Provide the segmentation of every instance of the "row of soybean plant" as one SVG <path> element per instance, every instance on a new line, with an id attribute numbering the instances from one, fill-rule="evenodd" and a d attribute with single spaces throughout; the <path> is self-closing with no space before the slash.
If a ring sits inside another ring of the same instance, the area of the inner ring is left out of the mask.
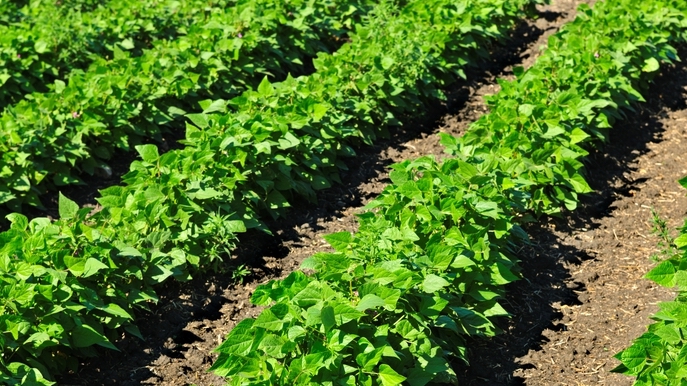
<path id="1" fill-rule="evenodd" d="M 171 40 L 158 40 L 138 55 L 132 55 L 124 49 L 133 47 L 125 44 L 115 44 L 113 58 L 96 57 L 85 71 L 72 71 L 66 82 L 57 79 L 49 92 L 31 94 L 17 104 L 7 107 L 0 117 L 0 204 L 20 212 L 22 203 L 41 207 L 40 195 L 59 186 L 80 183 L 79 174 L 85 172 L 91 174 L 98 168 L 109 171 L 106 163 L 117 150 L 128 150 L 137 144 L 161 139 L 162 131 L 184 126 L 180 117 L 186 109 L 197 108 L 198 101 L 208 98 L 232 98 L 248 88 L 256 87 L 262 78 L 267 75 L 283 79 L 287 72 L 301 73 L 305 71 L 303 63 L 320 52 L 333 52 L 342 42 L 348 29 L 361 20 L 374 4 L 374 0 L 332 0 L 326 1 L 304 0 L 237 0 L 221 2 L 205 17 L 186 27 L 183 35 Z"/>
<path id="2" fill-rule="evenodd" d="M 251 299 L 254 304 L 267 307 L 257 318 L 242 320 L 218 349 L 220 355 L 211 369 L 234 385 L 298 385 L 315 384 L 378 385 L 459 383 L 450 365 L 455 360 L 467 360 L 466 336 L 493 336 L 497 330 L 493 318 L 509 314 L 499 303 L 506 284 L 518 279 L 518 266 L 515 251 L 528 237 L 519 225 L 544 215 L 575 209 L 579 195 L 591 191 L 582 175 L 588 145 L 607 138 L 614 122 L 641 97 L 661 63 L 677 60 L 672 44 L 684 42 L 687 35 L 687 2 L 672 0 L 608 0 L 590 8 L 583 4 L 578 17 L 550 38 L 548 48 L 529 70 L 516 69 L 517 80 L 501 83 L 502 91 L 487 100 L 492 112 L 475 122 L 461 139 L 444 135 L 443 142 L 453 157 L 440 162 L 428 156 L 395 164 L 390 175 L 392 182 L 361 216 L 357 233 L 337 233 L 325 237 L 337 252 L 316 254 L 303 263 L 303 268 L 315 273 L 294 272 L 286 278 L 257 287 Z"/>
<path id="3" fill-rule="evenodd" d="M 523 12 L 518 7 L 531 7 L 535 2 L 434 0 L 417 0 L 403 6 L 390 1 L 377 6 L 367 22 L 357 26 L 350 43 L 332 55 L 321 55 L 315 62 L 316 74 L 272 84 L 264 80 L 255 91 L 248 91 L 230 102 L 237 112 L 218 113 L 225 108 L 225 102 L 202 102 L 206 112 L 189 116 L 197 126 L 188 125 L 186 147 L 160 156 L 153 144 L 137 147 L 143 159 L 133 164 L 123 186 L 108 188 L 99 200 L 103 209 L 95 214 L 60 196 L 60 220 L 38 218 L 30 221 L 19 213 L 10 215 L 11 229 L 0 234 L 0 276 L 6 284 L 0 295 L 4 307 L 0 316 L 3 382 L 17 382 L 33 377 L 48 385 L 47 378 L 78 363 L 74 356 L 93 353 L 95 345 L 113 348 L 111 339 L 122 327 L 132 334 L 139 334 L 133 322 L 133 311 L 157 299 L 154 286 L 170 278 L 187 280 L 192 272 L 219 267 L 222 258 L 235 247 L 235 234 L 260 223 L 254 209 L 262 196 L 274 214 L 287 204 L 283 192 L 307 194 L 335 180 L 334 168 L 346 166 L 336 157 L 351 153 L 348 144 L 360 139 L 371 141 L 378 125 L 395 123 L 422 103 L 441 97 L 438 87 L 461 74 L 464 66 L 484 53 L 490 41 L 503 36 Z M 283 170 L 284 176 L 265 180 L 271 171 Z M 310 158 L 293 158 L 293 154 Z"/>

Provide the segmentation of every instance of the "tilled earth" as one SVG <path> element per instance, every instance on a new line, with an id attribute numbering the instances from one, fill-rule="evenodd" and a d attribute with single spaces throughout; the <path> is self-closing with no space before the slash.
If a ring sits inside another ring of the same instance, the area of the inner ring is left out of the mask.
<path id="1" fill-rule="evenodd" d="M 687 65 L 669 67 L 658 77 L 645 104 L 614 128 L 610 143 L 593 151 L 587 167 L 589 182 L 596 192 L 585 197 L 578 211 L 527 229 L 533 242 L 520 251 L 523 279 L 509 286 L 504 305 L 514 316 L 499 323 L 505 332 L 491 340 L 473 339 L 469 341 L 471 367 L 456 362 L 455 369 L 463 385 L 631 385 L 631 379 L 609 371 L 619 363 L 611 357 L 644 332 L 657 303 L 674 297 L 674 293 L 641 278 L 655 264 L 649 257 L 658 252 L 658 238 L 651 233 L 653 208 L 675 229 L 687 213 L 687 197 L 676 181 L 687 174 L 684 149 L 687 144 Z M 495 47 L 492 60 L 467 73 L 471 82 L 459 84 L 449 92 L 449 100 L 399 129 L 390 140 L 360 150 L 353 168 L 343 176 L 344 184 L 321 193 L 317 204 L 297 203 L 287 218 L 269 224 L 275 236 L 252 232 L 241 237 L 239 249 L 230 264 L 247 267 L 242 278 L 232 273 L 209 275 L 184 284 L 172 283 L 161 289 L 161 300 L 150 313 L 137 315 L 145 342 L 125 335 L 117 344 L 121 352 L 102 350 L 98 358 L 84 361 L 79 370 L 60 379 L 59 385 L 222 385 L 224 380 L 207 372 L 216 356 L 213 351 L 238 321 L 259 315 L 260 310 L 248 302 L 255 287 L 271 279 L 283 277 L 297 268 L 304 258 L 328 248 L 321 235 L 341 231 L 356 231 L 355 213 L 387 185 L 387 167 L 394 162 L 429 154 L 440 156 L 443 151 L 436 134 L 442 132 L 458 135 L 487 110 L 481 96 L 498 92 L 497 77 L 511 78 L 513 65 L 531 66 L 548 36 L 574 17 L 576 6 L 585 1 L 560 1 L 540 9 L 540 18 L 520 25 L 506 47 Z M 683 49 L 680 56 L 687 57 L 687 50 Z"/>

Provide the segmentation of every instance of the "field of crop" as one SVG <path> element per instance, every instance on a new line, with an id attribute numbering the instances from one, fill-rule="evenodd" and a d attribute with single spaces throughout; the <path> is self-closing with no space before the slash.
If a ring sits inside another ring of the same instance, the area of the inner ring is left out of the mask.
<path id="1" fill-rule="evenodd" d="M 687 226 L 675 231 L 687 213 L 687 170 L 682 162 L 687 132 L 687 68 L 680 61 L 687 38 L 687 4 L 676 0 L 610 0 L 595 2 L 571 0 L 261 0 L 56 2 L 27 0 L 0 4 L 0 108 L 0 210 L 8 220 L 0 225 L 0 383 L 10 385 L 79 384 L 254 385 L 601 384 L 679 384 L 687 381 L 687 276 Z"/>

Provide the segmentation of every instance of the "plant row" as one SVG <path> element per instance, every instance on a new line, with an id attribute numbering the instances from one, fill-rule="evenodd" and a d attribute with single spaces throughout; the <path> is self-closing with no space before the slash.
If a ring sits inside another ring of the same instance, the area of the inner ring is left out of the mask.
<path id="1" fill-rule="evenodd" d="M 614 356 L 622 362 L 613 371 L 637 378 L 634 384 L 638 386 L 651 385 L 681 385 L 687 383 L 687 227 L 687 220 L 680 230 L 680 235 L 674 240 L 669 240 L 664 245 L 665 251 L 669 256 L 649 272 L 645 277 L 664 287 L 671 288 L 677 287 L 678 291 L 675 301 L 659 303 L 660 311 L 651 317 L 657 322 L 650 325 L 647 332 L 633 342 L 631 346 Z M 687 189 L 687 177 L 679 181 L 681 185 Z"/>
<path id="2" fill-rule="evenodd" d="M 158 40 L 152 48 L 135 57 L 115 46 L 113 59 L 98 58 L 85 72 L 73 71 L 67 83 L 56 80 L 53 91 L 46 93 L 34 93 L 27 99 L 7 109 L 0 117 L 0 202 L 18 211 L 23 203 L 40 206 L 39 196 L 50 188 L 80 182 L 79 173 L 110 172 L 105 162 L 118 150 L 128 150 L 137 144 L 152 139 L 161 140 L 162 126 L 184 126 L 180 118 L 188 109 L 197 108 L 197 101 L 210 97 L 217 99 L 234 97 L 247 88 L 255 87 L 266 74 L 283 78 L 287 72 L 303 72 L 303 61 L 322 51 L 333 51 L 344 34 L 368 12 L 374 2 L 366 0 L 295 1 L 281 0 L 241 0 L 215 11 L 204 21 L 188 27 L 185 35 L 173 40 Z"/>
<path id="3" fill-rule="evenodd" d="M 263 200 L 274 215 L 288 204 L 281 192 L 309 193 L 335 181 L 334 166 L 345 166 L 332 156 L 352 153 L 346 142 L 362 137 L 371 142 L 377 125 L 395 123 L 424 101 L 430 102 L 441 96 L 437 88 L 459 75 L 467 62 L 475 60 L 491 40 L 503 37 L 522 13 L 516 6 L 531 6 L 534 2 L 439 0 L 416 0 L 401 8 L 396 2 L 385 2 L 376 8 L 365 25 L 358 25 L 350 43 L 333 55 L 323 55 L 315 61 L 316 73 L 308 77 L 292 78 L 274 85 L 264 80 L 259 87 L 230 102 L 239 112 L 219 114 L 226 108 L 226 102 L 203 102 L 204 113 L 188 116 L 196 124 L 187 126 L 186 148 L 159 155 L 155 145 L 137 146 L 142 160 L 133 163 L 123 186 L 108 188 L 100 199 L 101 210 L 93 214 L 60 195 L 60 220 L 53 222 L 45 218 L 29 220 L 21 214 L 10 214 L 11 230 L 0 234 L 0 279 L 5 283 L 0 294 L 0 323 L 2 356 L 0 381 L 12 384 L 34 379 L 43 384 L 51 384 L 45 379 L 77 364 L 76 356 L 94 354 L 96 345 L 113 348 L 111 341 L 123 327 L 130 334 L 139 335 L 133 323 L 133 311 L 156 300 L 154 286 L 170 278 L 186 281 L 192 272 L 205 269 L 222 269 L 222 260 L 235 246 L 236 234 L 261 224 L 254 211 Z M 287 178 L 296 167 L 327 170 L 311 181 L 306 174 L 296 182 L 308 188 L 297 190 L 282 177 L 273 187 L 263 179 L 267 170 L 283 170 Z M 296 164 L 301 149 L 318 163 Z M 310 151 L 299 144 L 306 141 L 313 145 Z M 252 192 L 243 187 L 263 189 Z"/>
<path id="4" fill-rule="evenodd" d="M 683 1 L 650 0 L 639 3 L 631 0 L 609 0 L 597 3 L 594 10 L 582 4 L 578 18 L 549 39 L 548 48 L 530 70 L 517 69 L 514 82 L 500 82 L 502 90 L 487 101 L 492 112 L 475 122 L 461 139 L 447 136 L 442 139 L 452 157 L 440 163 L 430 156 L 395 164 L 390 175 L 392 184 L 359 215 L 360 228 L 354 235 L 344 231 L 325 237 L 336 252 L 316 254 L 304 262 L 302 268 L 315 273 L 294 272 L 284 280 L 276 280 L 257 287 L 250 301 L 267 308 L 256 318 L 243 320 L 228 335 L 211 370 L 235 385 L 421 385 L 459 382 L 450 365 L 454 360 L 467 360 L 465 336 L 493 336 L 498 330 L 493 320 L 509 313 L 498 303 L 506 284 L 519 278 L 515 252 L 528 237 L 520 226 L 543 214 L 558 214 L 577 205 L 577 195 L 591 191 L 582 175 L 586 147 L 606 138 L 613 123 L 638 100 L 661 62 L 677 60 L 673 43 L 686 41 L 687 5 Z"/>
<path id="5" fill-rule="evenodd" d="M 212 9 L 221 9 L 232 5 L 232 1 L 205 1 L 197 0 L 181 2 L 170 0 L 158 0 L 149 2 L 137 0 L 114 0 L 106 2 L 89 12 L 82 12 L 79 7 L 65 5 L 58 2 L 33 0 L 22 8 L 14 11 L 7 9 L 6 18 L 18 14 L 22 17 L 0 27 L 0 108 L 15 103 L 31 92 L 46 92 L 53 88 L 53 82 L 76 69 L 84 69 L 98 57 L 112 57 L 115 45 L 139 54 L 142 48 L 150 48 L 156 39 L 172 39 L 185 32 L 191 25 L 202 24 Z M 15 2 L 8 2 L 2 6 L 8 8 Z"/>

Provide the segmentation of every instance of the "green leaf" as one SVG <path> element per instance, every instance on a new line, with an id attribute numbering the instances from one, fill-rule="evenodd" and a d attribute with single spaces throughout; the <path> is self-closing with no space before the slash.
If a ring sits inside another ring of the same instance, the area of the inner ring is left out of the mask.
<path id="1" fill-rule="evenodd" d="M 307 330 L 300 326 L 297 325 L 290 328 L 289 329 L 287 335 L 289 339 L 289 340 L 294 341 L 296 338 L 307 335 Z"/>
<path id="2" fill-rule="evenodd" d="M 536 106 L 531 104 L 523 104 L 519 106 L 518 107 L 518 112 L 523 115 L 527 117 L 531 116 Z"/>
<path id="3" fill-rule="evenodd" d="M 113 350 L 119 351 L 104 335 L 86 323 L 75 327 L 71 334 L 71 336 L 74 347 L 89 347 L 96 344 Z"/>
<path id="4" fill-rule="evenodd" d="M 110 268 L 100 261 L 94 258 L 88 258 L 85 263 L 83 273 L 83 277 L 88 277 L 93 275 L 97 273 L 102 269 Z"/>
<path id="5" fill-rule="evenodd" d="M 209 122 L 208 115 L 207 115 L 203 113 L 199 113 L 197 114 L 187 114 L 186 117 L 192 121 L 194 125 L 201 129 L 206 129 L 210 126 Z"/>
<path id="6" fill-rule="evenodd" d="M 475 205 L 475 210 L 482 215 L 496 219 L 499 217 L 499 209 L 497 203 L 493 202 L 479 200 Z"/>
<path id="7" fill-rule="evenodd" d="M 577 173 L 567 180 L 572 186 L 577 193 L 588 193 L 593 191 L 591 188 L 582 176 L 578 173 Z"/>
<path id="8" fill-rule="evenodd" d="M 326 306 L 322 308 L 321 313 L 321 317 L 323 325 L 325 329 L 325 332 L 328 332 L 333 327 L 336 325 L 336 321 L 335 317 L 334 308 L 330 306 Z"/>
<path id="9" fill-rule="evenodd" d="M 257 89 L 258 93 L 263 97 L 271 96 L 274 92 L 274 88 L 267 78 L 267 76 L 265 76 L 259 85 Z"/>
<path id="10" fill-rule="evenodd" d="M 634 345 L 624 350 L 621 354 L 620 359 L 624 365 L 631 369 L 639 368 L 643 367 L 646 362 L 646 355 L 645 350 L 641 347 Z"/>
<path id="11" fill-rule="evenodd" d="M 684 233 L 677 237 L 674 242 L 677 248 L 684 248 L 686 245 L 687 247 L 687 233 Z"/>
<path id="12" fill-rule="evenodd" d="M 278 191 L 274 190 L 267 197 L 267 203 L 272 210 L 277 210 L 285 208 L 290 207 L 290 204 L 286 198 Z"/>
<path id="13" fill-rule="evenodd" d="M 209 100 L 203 101 L 198 104 L 200 104 L 204 114 L 208 114 L 214 112 L 226 112 L 227 108 L 227 102 L 221 98 L 216 100 Z"/>
<path id="14" fill-rule="evenodd" d="M 378 364 L 382 357 L 384 352 L 384 347 L 379 347 L 375 349 L 367 352 L 361 353 L 356 356 L 356 362 L 359 364 L 363 371 L 369 372 L 373 370 L 376 365 Z"/>
<path id="15" fill-rule="evenodd" d="M 272 308 L 263 311 L 254 322 L 253 327 L 259 328 L 263 328 L 267 330 L 276 331 L 280 331 L 286 322 L 276 315 Z M 278 307 L 278 304 L 272 307 Z"/>
<path id="16" fill-rule="evenodd" d="M 116 304 L 112 303 L 110 303 L 100 309 L 102 310 L 109 314 L 120 317 L 125 319 L 132 320 L 133 318 L 131 315 L 120 306 Z M 140 331 L 139 334 L 140 336 Z"/>
<path id="17" fill-rule="evenodd" d="M 687 188 L 687 176 L 686 176 L 682 178 L 678 181 L 680 185 L 684 187 L 685 188 Z"/>
<path id="18" fill-rule="evenodd" d="M 444 279 L 434 274 L 428 274 L 425 278 L 422 285 L 423 290 L 428 293 L 433 293 L 440 290 L 445 287 L 449 285 L 450 283 Z"/>
<path id="19" fill-rule="evenodd" d="M 367 294 L 362 298 L 356 307 L 356 310 L 360 311 L 364 311 L 368 309 L 380 307 L 384 307 L 386 303 L 383 299 L 376 295 L 372 294 Z"/>
<path id="20" fill-rule="evenodd" d="M 70 256 L 65 256 L 63 260 L 68 269 L 73 275 L 78 276 L 82 276 L 85 266 L 86 259 Z"/>
<path id="21" fill-rule="evenodd" d="M 570 138 L 571 144 L 576 144 L 582 142 L 588 138 L 590 137 L 586 132 L 578 128 L 574 128 L 571 133 Z"/>
<path id="22" fill-rule="evenodd" d="M 657 71 L 660 67 L 659 61 L 652 57 L 646 60 L 642 69 L 643 72 L 653 72 Z"/>
<path id="23" fill-rule="evenodd" d="M 130 324 L 129 324 L 124 327 L 124 328 L 128 333 L 142 340 L 144 340 L 144 339 L 138 327 L 134 325 Z"/>
<path id="24" fill-rule="evenodd" d="M 125 39 L 120 42 L 119 45 L 126 50 L 131 50 L 135 48 L 135 45 L 132 39 L 130 38 L 126 39 Z"/>
<path id="25" fill-rule="evenodd" d="M 355 320 L 365 315 L 365 314 L 357 310 L 348 304 L 346 303 L 339 303 L 334 306 L 335 317 L 336 319 L 337 325 L 341 325 L 346 323 L 352 320 Z"/>
<path id="26" fill-rule="evenodd" d="M 399 385 L 407 379 L 395 371 L 387 364 L 382 364 L 379 368 L 379 377 L 381 382 L 383 386 L 395 386 Z"/>
<path id="27" fill-rule="evenodd" d="M 286 342 L 283 338 L 273 334 L 267 334 L 260 342 L 257 349 L 263 350 L 267 356 L 277 358 L 281 358 L 285 356 L 285 354 L 281 352 Z"/>
<path id="28" fill-rule="evenodd" d="M 155 163 L 159 157 L 158 148 L 154 145 L 149 144 L 145 145 L 137 145 L 135 148 L 136 150 L 144 161 L 150 163 Z"/>
<path id="29" fill-rule="evenodd" d="M 60 191 L 58 200 L 59 212 L 60 218 L 65 219 L 71 219 L 75 217 L 80 207 L 73 201 L 65 197 Z"/>
<path id="30" fill-rule="evenodd" d="M 665 287 L 673 287 L 675 284 L 675 275 L 676 271 L 674 265 L 669 261 L 664 261 L 654 268 L 648 273 L 646 274 L 645 278 L 652 280 L 658 284 Z"/>
<path id="31" fill-rule="evenodd" d="M 39 40 L 35 42 L 34 47 L 35 51 L 40 54 L 45 53 L 49 51 L 48 44 L 48 43 L 43 40 Z"/>
<path id="32" fill-rule="evenodd" d="M 323 104 L 316 104 L 312 106 L 313 112 L 313 118 L 315 122 L 319 122 L 325 115 L 328 109 L 327 105 Z"/>
<path id="33" fill-rule="evenodd" d="M 226 354 L 232 354 L 246 356 L 250 353 L 254 336 L 256 332 L 253 328 L 254 319 L 244 319 L 232 329 L 226 339 L 215 351 Z"/>
<path id="34" fill-rule="evenodd" d="M 342 252 L 346 251 L 347 247 L 353 242 L 353 237 L 350 232 L 342 231 L 344 232 L 339 232 L 322 236 L 337 252 Z"/>
<path id="35" fill-rule="evenodd" d="M 54 83 L 55 85 L 55 93 L 60 94 L 62 93 L 66 86 L 66 84 L 64 81 L 57 79 L 56 79 Z"/>

